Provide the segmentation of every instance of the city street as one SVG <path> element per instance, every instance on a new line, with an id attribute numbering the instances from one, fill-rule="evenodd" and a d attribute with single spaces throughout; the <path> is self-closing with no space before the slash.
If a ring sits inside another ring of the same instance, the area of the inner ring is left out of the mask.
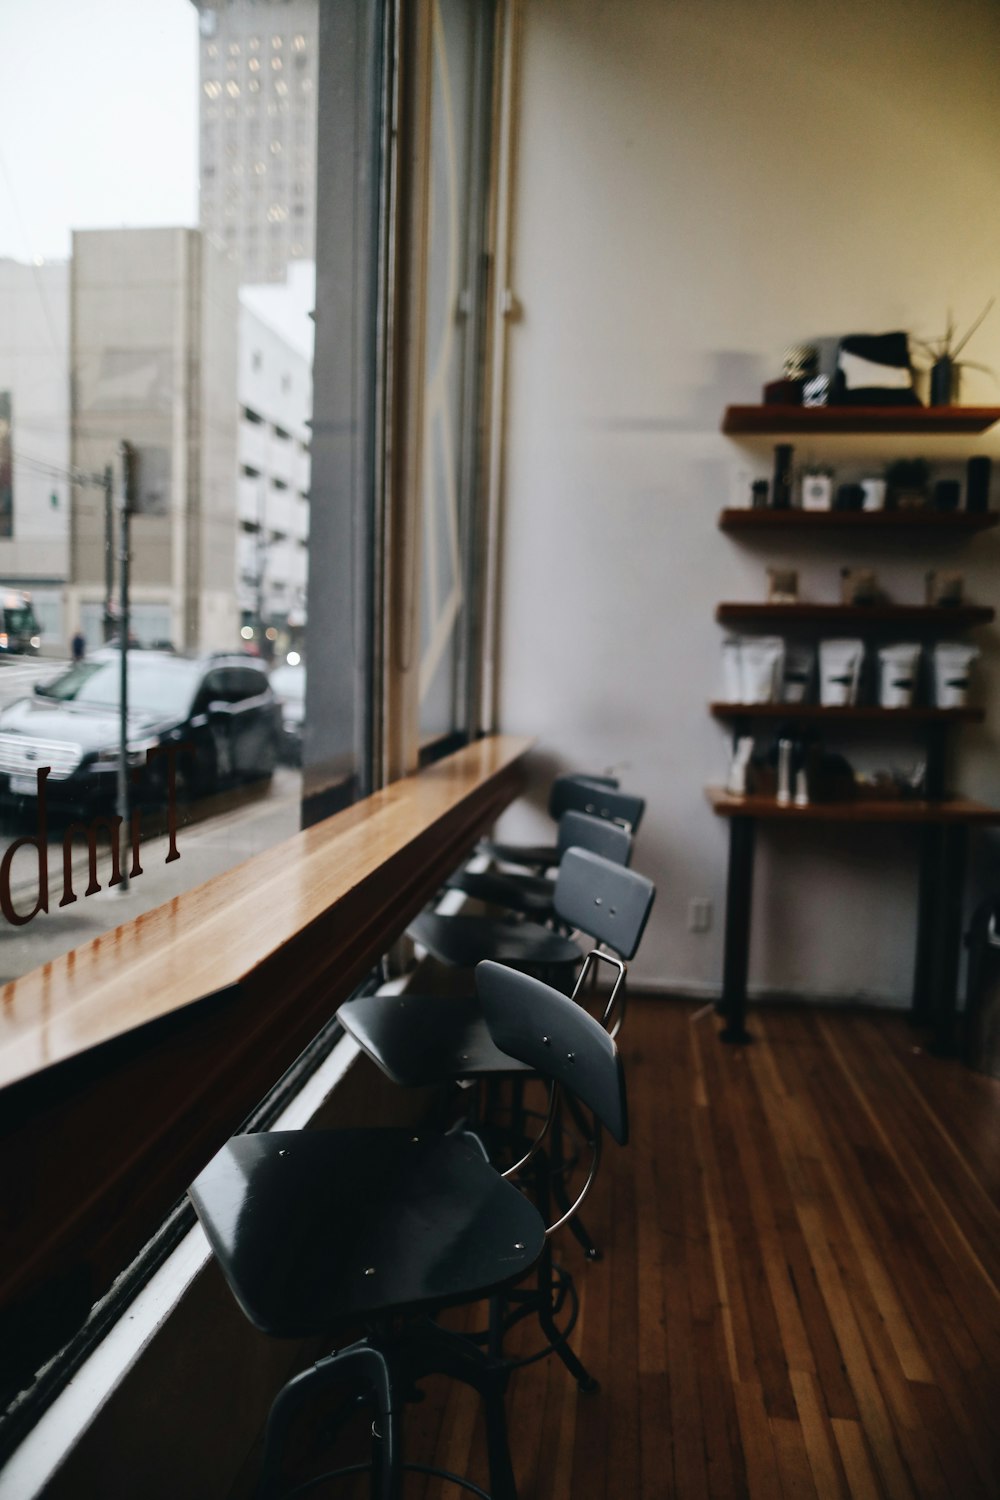
<path id="1" fill-rule="evenodd" d="M 35 683 L 55 677 L 70 664 L 68 658 L 13 656 L 1 656 L 0 661 L 0 710 L 20 697 L 32 694 Z"/>
<path id="2" fill-rule="evenodd" d="M 301 772 L 279 765 L 271 781 L 234 787 L 195 804 L 179 803 L 177 845 L 180 858 L 165 864 L 169 843 L 162 814 L 145 816 L 141 849 L 142 874 L 131 881 L 128 891 L 105 887 L 111 868 L 106 836 L 98 839 L 98 878 L 103 890 L 85 899 L 90 855 L 84 838 L 75 838 L 71 877 L 77 901 L 61 909 L 58 905 L 63 893 L 63 857 L 62 834 L 68 820 L 50 814 L 48 835 L 49 909 L 21 927 L 0 919 L 0 983 L 5 983 L 168 900 L 299 831 Z M 0 708 L 32 690 L 35 682 L 56 674 L 67 663 L 45 658 L 0 660 Z M 38 850 L 33 844 L 18 849 L 11 868 L 11 899 L 15 911 L 24 914 L 32 909 L 38 897 Z M 3 810 L 0 814 L 0 858 L 15 840 L 35 835 L 36 825 L 30 805 L 26 811 Z"/>

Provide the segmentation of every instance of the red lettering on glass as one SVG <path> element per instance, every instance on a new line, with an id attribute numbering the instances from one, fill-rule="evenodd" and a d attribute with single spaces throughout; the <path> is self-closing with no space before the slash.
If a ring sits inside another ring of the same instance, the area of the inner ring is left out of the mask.
<path id="1" fill-rule="evenodd" d="M 7 921 L 16 926 L 25 925 L 41 912 L 49 912 L 48 829 L 46 795 L 46 783 L 51 767 L 36 768 L 37 806 L 37 832 L 14 840 L 0 859 L 0 910 Z M 111 875 L 108 888 L 122 883 L 120 835 L 123 819 L 116 814 L 95 816 L 89 823 L 75 821 L 66 828 L 62 842 L 62 863 L 63 885 L 59 908 L 74 904 L 78 898 L 73 888 L 72 867 L 73 838 L 80 835 L 87 841 L 89 882 L 83 896 L 90 896 L 102 889 L 98 877 L 98 833 L 104 831 L 108 837 L 111 859 Z M 27 913 L 18 912 L 12 903 L 11 872 L 14 857 L 19 849 L 28 847 L 37 850 L 38 868 L 38 893 L 33 908 Z M 165 864 L 178 859 L 176 803 L 176 755 L 181 746 L 156 747 L 147 753 L 147 765 L 153 754 L 167 755 L 167 794 L 168 851 Z M 129 820 L 130 878 L 141 874 L 140 854 L 140 809 L 135 809 Z"/>

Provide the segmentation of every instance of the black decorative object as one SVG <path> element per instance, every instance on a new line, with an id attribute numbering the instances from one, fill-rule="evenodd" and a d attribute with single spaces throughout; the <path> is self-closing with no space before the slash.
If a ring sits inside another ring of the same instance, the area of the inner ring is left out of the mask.
<path id="1" fill-rule="evenodd" d="M 793 456 L 794 450 L 791 444 L 780 444 L 775 446 L 774 471 L 772 485 L 772 507 L 776 509 L 790 509 L 792 502 Z"/>
<path id="2" fill-rule="evenodd" d="M 837 490 L 834 509 L 840 511 L 859 511 L 863 509 L 864 492 L 862 486 L 857 483 L 847 483 L 839 486 Z"/>
<path id="3" fill-rule="evenodd" d="M 879 335 L 851 335 L 842 339 L 838 348 L 837 363 L 829 397 L 830 405 L 885 406 L 917 406 L 921 404 L 914 390 L 908 339 L 906 332 L 893 332 Z"/>
<path id="4" fill-rule="evenodd" d="M 961 487 L 958 480 L 950 479 L 940 479 L 934 485 L 932 495 L 932 507 L 939 511 L 958 511 L 961 493 Z"/>
<path id="5" fill-rule="evenodd" d="M 930 374 L 930 406 L 949 406 L 956 403 L 958 370 L 950 356 L 942 356 L 932 363 Z"/>
<path id="6" fill-rule="evenodd" d="M 989 508 L 989 498 L 992 462 L 988 456 L 975 456 L 968 461 L 967 470 L 966 509 L 971 512 L 986 512 Z"/>
<path id="7" fill-rule="evenodd" d="M 914 509 L 926 505 L 926 495 L 930 472 L 929 466 L 924 459 L 897 459 L 887 467 L 886 474 L 889 507 L 895 509 Z"/>
<path id="8" fill-rule="evenodd" d="M 769 485 L 767 479 L 757 479 L 751 484 L 752 509 L 763 509 L 768 507 Z"/>

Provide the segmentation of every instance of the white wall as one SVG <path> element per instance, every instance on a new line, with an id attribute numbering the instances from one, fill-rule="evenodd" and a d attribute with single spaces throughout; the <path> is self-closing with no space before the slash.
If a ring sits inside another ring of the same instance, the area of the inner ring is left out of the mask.
<path id="1" fill-rule="evenodd" d="M 539 736 L 538 789 L 553 769 L 620 765 L 624 781 L 650 801 L 635 863 L 658 881 L 659 903 L 634 974 L 638 981 L 696 989 L 719 982 L 727 831 L 708 811 L 701 788 L 724 775 L 728 739 L 704 708 L 718 688 L 720 629 L 712 619 L 717 599 L 762 599 L 768 562 L 796 559 L 804 597 L 835 599 L 839 564 L 871 561 L 895 599 L 919 601 L 924 569 L 946 559 L 930 545 L 748 546 L 718 532 L 715 519 L 741 475 L 769 472 L 771 439 L 740 445 L 718 431 L 725 403 L 759 401 L 761 382 L 777 375 L 786 344 L 824 335 L 902 327 L 924 337 L 940 332 L 948 307 L 968 322 L 1000 285 L 1000 89 L 1000 14 L 992 0 L 802 3 L 798 0 L 532 0 L 526 5 L 513 286 L 523 312 L 512 332 L 503 561 L 500 724 Z M 904 1003 L 911 981 L 916 846 L 910 834 L 873 829 L 851 833 L 771 831 L 760 839 L 751 982 L 761 988 L 838 996 L 865 994 Z M 980 685 L 990 708 L 986 727 L 963 734 L 962 789 L 999 801 L 1000 670 L 991 630 Z M 997 432 L 984 439 L 808 443 L 797 451 L 840 464 L 918 452 L 958 462 L 974 451 L 1000 455 Z M 975 600 L 998 604 L 996 537 L 944 549 Z M 967 352 L 1000 370 L 1000 306 Z M 714 930 L 703 936 L 686 932 L 687 900 L 705 894 L 715 901 Z M 1000 403 L 1000 388 L 984 376 L 968 377 L 965 401 Z M 508 834 L 532 823 L 525 812 L 507 815 Z"/>

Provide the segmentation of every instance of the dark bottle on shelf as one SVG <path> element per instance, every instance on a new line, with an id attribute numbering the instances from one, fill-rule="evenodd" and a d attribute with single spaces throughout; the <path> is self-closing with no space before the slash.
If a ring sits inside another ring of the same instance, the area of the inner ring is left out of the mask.
<path id="1" fill-rule="evenodd" d="M 986 512 L 989 507 L 989 496 L 992 464 L 989 456 L 976 456 L 968 460 L 967 469 L 966 509 L 971 512 Z"/>
<path id="2" fill-rule="evenodd" d="M 773 508 L 782 510 L 792 508 L 793 445 L 788 444 L 775 445 L 774 456 L 774 468 L 771 493 Z"/>

